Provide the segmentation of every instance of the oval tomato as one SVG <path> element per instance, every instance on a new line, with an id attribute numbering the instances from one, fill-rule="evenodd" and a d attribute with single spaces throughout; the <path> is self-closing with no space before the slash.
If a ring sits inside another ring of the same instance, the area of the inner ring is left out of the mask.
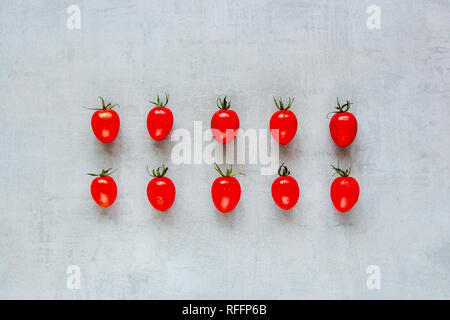
<path id="1" fill-rule="evenodd" d="M 172 205 L 174 201 L 176 193 L 175 185 L 173 183 L 170 179 L 164 176 L 167 172 L 168 168 L 163 165 L 161 168 L 153 169 L 152 174 L 148 173 L 154 178 L 148 183 L 147 190 L 147 196 L 152 206 L 156 209 L 160 211 L 165 211 L 169 209 Z"/>
<path id="2" fill-rule="evenodd" d="M 288 110 L 291 106 L 295 98 L 289 98 L 288 104 L 285 108 L 281 97 L 278 102 L 274 96 L 274 100 L 276 107 L 280 110 L 273 114 L 270 120 L 270 130 L 273 137 L 276 141 L 283 145 L 288 144 L 294 137 L 297 131 L 298 123 L 297 119 L 294 113 L 290 110 Z"/>
<path id="3" fill-rule="evenodd" d="M 360 189 L 357 180 L 349 176 L 351 169 L 345 170 L 345 171 L 333 166 L 331 167 L 341 176 L 335 179 L 332 184 L 330 190 L 331 198 L 332 202 L 336 209 L 342 213 L 350 210 L 356 203 L 358 201 Z"/>
<path id="4" fill-rule="evenodd" d="M 97 110 L 93 115 L 91 119 L 91 125 L 94 133 L 98 140 L 104 143 L 109 143 L 113 141 L 116 137 L 119 131 L 120 125 L 120 119 L 118 114 L 113 109 L 118 104 L 111 104 L 111 102 L 105 105 L 105 101 L 102 97 L 98 97 L 102 100 L 102 108 L 87 108 L 93 110 Z"/>
<path id="5" fill-rule="evenodd" d="M 158 94 L 157 98 L 157 102 L 150 101 L 150 103 L 157 105 L 149 111 L 147 119 L 147 128 L 150 135 L 153 139 L 159 141 L 164 139 L 170 132 L 172 128 L 174 119 L 172 113 L 170 109 L 166 107 L 169 97 L 167 93 L 164 103 L 160 98 Z"/>
<path id="6" fill-rule="evenodd" d="M 92 197 L 97 204 L 102 207 L 107 207 L 111 206 L 114 202 L 116 198 L 117 194 L 117 186 L 113 178 L 109 176 L 114 172 L 110 169 L 104 170 L 99 174 L 88 174 L 96 177 L 91 184 L 91 193 Z"/>
<path id="7" fill-rule="evenodd" d="M 330 121 L 329 127 L 331 136 L 333 140 L 337 145 L 341 147 L 345 147 L 351 144 L 354 140 L 356 136 L 358 127 L 356 117 L 348 111 L 352 102 L 348 101 L 344 105 L 340 106 L 339 100 L 337 100 L 337 105 L 336 109 L 338 110 L 334 115 Z"/>
<path id="8" fill-rule="evenodd" d="M 221 177 L 217 178 L 213 183 L 211 191 L 212 195 L 213 202 L 215 206 L 219 211 L 223 213 L 227 213 L 233 210 L 239 202 L 241 193 L 241 189 L 240 184 L 234 176 L 242 174 L 243 173 L 232 174 L 232 168 L 228 169 L 224 175 L 216 163 L 215 168 L 221 175 Z"/>
<path id="9" fill-rule="evenodd" d="M 223 144 L 226 144 L 234 140 L 238 132 L 240 124 L 239 119 L 237 113 L 230 109 L 230 101 L 227 101 L 226 95 L 222 101 L 219 96 L 217 100 L 217 105 L 220 110 L 216 111 L 213 116 L 211 120 L 211 127 L 212 133 L 216 141 Z"/>
<path id="10" fill-rule="evenodd" d="M 278 170 L 279 177 L 273 182 L 271 192 L 272 192 L 272 196 L 276 204 L 281 208 L 285 210 L 288 210 L 294 207 L 298 201 L 300 193 L 299 187 L 297 181 L 293 177 L 289 176 L 290 173 L 283 163 Z"/>

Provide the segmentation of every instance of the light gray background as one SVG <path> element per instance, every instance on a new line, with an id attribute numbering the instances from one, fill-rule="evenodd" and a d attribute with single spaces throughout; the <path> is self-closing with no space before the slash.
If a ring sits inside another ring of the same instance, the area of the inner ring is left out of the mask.
<path id="1" fill-rule="evenodd" d="M 306 298 L 450 298 L 450 152 L 449 148 L 450 100 L 450 1 L 285 1 L 73 1 L 0 1 L 0 298 L 275 298 L 301 299 Z M 295 96 L 294 110 L 299 118 L 299 132 L 293 141 L 281 151 L 281 160 L 286 162 L 301 188 L 301 200 L 291 213 L 280 212 L 271 199 L 270 186 L 275 177 L 259 175 L 259 165 L 237 166 L 248 175 L 239 178 L 243 191 L 240 203 L 231 215 L 218 214 L 210 198 L 210 187 L 217 174 L 210 165 L 170 165 L 172 142 L 151 142 L 145 124 L 150 98 L 165 91 L 171 94 L 170 106 L 175 114 L 174 128 L 193 129 L 193 121 L 200 120 L 208 126 L 218 94 L 229 93 L 244 128 L 265 128 L 274 109 L 272 95 Z M 329 187 L 333 179 L 329 165 L 340 159 L 342 165 L 353 164 L 353 173 L 362 188 L 359 201 L 350 214 L 339 215 L 329 200 Z M 352 109 L 359 122 L 358 135 L 352 146 L 339 151 L 330 140 L 326 115 L 334 105 L 336 96 L 354 101 Z M 163 162 L 171 166 L 168 175 L 178 187 L 174 207 L 165 215 L 152 210 L 144 192 L 149 179 L 145 171 L 146 164 L 154 166 Z M 98 94 L 120 105 L 121 126 L 119 136 L 111 145 L 102 145 L 94 136 L 89 125 L 92 112 L 81 107 L 98 105 Z M 118 199 L 112 208 L 100 209 L 91 199 L 89 189 L 91 178 L 84 174 L 106 167 L 117 167 Z M 70 31 L 66 28 L 67 6 L 77 3 L 82 9 L 82 29 Z M 81 290 L 66 289 L 66 267 L 77 264 L 82 270 Z M 366 289 L 367 266 L 379 265 L 382 277 L 381 290 Z M 373 3 L 381 8 L 381 30 L 368 30 L 366 8 Z"/>

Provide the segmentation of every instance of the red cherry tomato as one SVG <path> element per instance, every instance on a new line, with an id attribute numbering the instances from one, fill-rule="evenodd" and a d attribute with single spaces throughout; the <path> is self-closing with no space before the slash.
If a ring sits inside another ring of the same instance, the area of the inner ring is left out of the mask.
<path id="1" fill-rule="evenodd" d="M 329 125 L 330 133 L 333 140 L 338 146 L 342 147 L 346 147 L 352 143 L 356 136 L 358 127 L 356 118 L 352 113 L 346 112 L 350 109 L 351 102 L 347 101 L 346 104 L 341 106 L 338 99 L 336 109 L 338 110 L 332 118 Z"/>
<path id="2" fill-rule="evenodd" d="M 113 178 L 109 176 L 115 171 L 110 172 L 111 168 L 108 169 L 103 171 L 99 174 L 88 174 L 96 177 L 91 184 L 91 193 L 92 197 L 97 204 L 102 207 L 107 207 L 111 206 L 114 202 L 116 198 L 117 194 L 117 186 Z"/>
<path id="3" fill-rule="evenodd" d="M 166 98 L 164 102 L 160 99 L 159 94 L 157 97 L 157 102 L 150 101 L 151 103 L 157 105 L 149 111 L 147 119 L 147 128 L 150 135 L 153 139 L 159 141 L 164 139 L 170 132 L 172 128 L 173 124 L 173 115 L 170 109 L 166 107 L 168 100 L 168 94 L 166 94 Z"/>
<path id="4" fill-rule="evenodd" d="M 297 119 L 295 115 L 292 111 L 288 110 L 291 106 L 294 99 L 289 98 L 288 105 L 285 107 L 281 98 L 278 101 L 274 98 L 275 103 L 279 111 L 275 112 L 272 116 L 270 120 L 270 130 L 272 135 L 276 141 L 283 145 L 288 144 L 294 137 L 297 131 L 298 123 Z"/>
<path id="5" fill-rule="evenodd" d="M 154 178 L 148 183 L 147 190 L 147 196 L 152 206 L 156 209 L 163 212 L 169 209 L 172 205 L 174 201 L 176 193 L 175 185 L 173 183 L 170 179 L 164 176 L 169 168 L 163 166 L 152 171 L 152 174 L 148 173 Z"/>
<path id="6" fill-rule="evenodd" d="M 333 204 L 337 210 L 343 213 L 349 211 L 356 203 L 358 201 L 360 189 L 357 180 L 352 177 L 348 176 L 351 170 L 349 169 L 344 171 L 336 167 L 332 166 L 333 168 L 341 177 L 336 178 L 332 183 L 330 193 Z"/>
<path id="7" fill-rule="evenodd" d="M 216 141 L 220 143 L 225 144 L 233 141 L 236 136 L 237 135 L 240 123 L 237 113 L 230 109 L 230 101 L 226 101 L 226 95 L 222 101 L 219 96 L 217 100 L 217 105 L 220 110 L 216 111 L 213 116 L 211 120 L 211 125 L 212 133 Z"/>
<path id="8" fill-rule="evenodd" d="M 104 99 L 102 97 L 98 97 L 102 100 L 102 109 L 94 108 L 87 108 L 93 110 L 97 110 L 93 115 L 91 119 L 91 125 L 94 133 L 98 140 L 104 143 L 109 143 L 113 141 L 116 137 L 118 133 L 120 126 L 120 119 L 118 113 L 111 109 L 119 105 L 109 103 L 105 105 Z"/>
<path id="9" fill-rule="evenodd" d="M 285 210 L 288 210 L 294 207 L 298 201 L 300 193 L 299 187 L 297 181 L 293 177 L 289 176 L 290 173 L 283 163 L 278 170 L 279 177 L 273 182 L 271 192 L 272 190 L 272 196 L 276 204 L 281 208 Z"/>
<path id="10" fill-rule="evenodd" d="M 233 210 L 239 202 L 241 193 L 240 183 L 238 181 L 234 176 L 242 173 L 232 175 L 232 168 L 228 169 L 224 175 L 216 163 L 215 165 L 216 170 L 223 176 L 216 179 L 213 183 L 211 191 L 212 195 L 213 202 L 215 206 L 219 211 L 223 213 L 227 213 Z"/>

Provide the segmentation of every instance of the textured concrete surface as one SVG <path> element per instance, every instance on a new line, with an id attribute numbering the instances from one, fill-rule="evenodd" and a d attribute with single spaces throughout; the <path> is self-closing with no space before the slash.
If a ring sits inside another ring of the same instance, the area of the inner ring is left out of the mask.
<path id="1" fill-rule="evenodd" d="M 314 298 L 450 298 L 450 127 L 450 1 L 416 1 L 263 1 L 9 1 L 0 1 L 0 298 L 287 298 L 291 299 Z M 150 97 L 168 90 L 175 117 L 174 128 L 193 130 L 193 121 L 200 120 L 208 125 L 218 94 L 229 93 L 240 116 L 242 128 L 266 128 L 273 108 L 272 95 L 294 96 L 300 128 L 295 140 L 281 151 L 281 161 L 286 161 L 301 187 L 301 202 L 290 214 L 283 213 L 273 203 L 269 190 L 274 177 L 259 175 L 259 165 L 238 165 L 248 176 L 239 178 L 244 193 L 234 214 L 219 215 L 210 198 L 210 186 L 217 175 L 210 165 L 171 165 L 169 173 L 178 190 L 174 207 L 163 216 L 151 208 L 144 192 L 149 179 L 144 167 L 169 161 L 174 142 L 153 143 L 144 127 Z M 329 165 L 340 159 L 341 165 L 353 164 L 353 173 L 361 187 L 360 201 L 349 215 L 340 216 L 329 201 L 329 187 L 333 178 Z M 333 107 L 336 96 L 355 101 L 352 110 L 359 120 L 358 138 L 348 150 L 338 150 L 329 138 L 327 113 Z M 81 107 L 97 105 L 98 94 L 120 105 L 121 130 L 113 145 L 103 145 L 96 140 L 90 128 L 91 112 Z M 92 201 L 89 190 L 91 178 L 84 174 L 105 167 L 117 167 L 118 199 L 112 208 L 103 211 Z M 67 30 L 67 6 L 75 4 L 81 7 L 81 30 Z M 381 30 L 368 30 L 366 8 L 373 3 L 381 8 Z M 381 267 L 381 290 L 369 290 L 366 286 L 368 265 Z M 66 269 L 71 264 L 81 268 L 81 289 L 68 290 Z"/>

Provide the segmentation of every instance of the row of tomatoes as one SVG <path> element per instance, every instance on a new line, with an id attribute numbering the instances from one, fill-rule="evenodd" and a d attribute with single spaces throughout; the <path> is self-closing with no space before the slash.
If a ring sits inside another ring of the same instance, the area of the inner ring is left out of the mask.
<path id="1" fill-rule="evenodd" d="M 211 119 L 211 127 L 214 138 L 220 143 L 225 144 L 233 141 L 237 134 L 240 126 L 239 118 L 236 112 L 230 109 L 231 103 L 226 96 L 222 99 L 218 97 L 216 106 L 220 109 L 214 113 Z M 297 117 L 290 109 L 294 100 L 290 98 L 285 106 L 281 98 L 277 99 L 274 98 L 275 105 L 279 110 L 274 113 L 270 120 L 270 130 L 275 140 L 283 145 L 288 144 L 294 137 L 297 131 L 298 125 Z M 102 143 L 111 143 L 116 137 L 120 127 L 120 118 L 116 111 L 112 109 L 119 105 L 110 103 L 105 104 L 104 98 L 100 97 L 102 104 L 102 108 L 88 108 L 96 111 L 91 118 L 91 123 L 94 134 Z M 331 137 L 336 144 L 341 147 L 345 147 L 351 144 L 356 137 L 357 129 L 357 121 L 353 114 L 348 111 L 351 104 L 348 100 L 342 107 L 338 99 L 335 114 L 331 120 L 329 125 Z M 154 140 L 160 141 L 166 138 L 172 129 L 174 119 L 172 111 L 167 107 L 168 101 L 168 95 L 166 94 L 165 99 L 160 99 L 158 94 L 156 102 L 149 101 L 156 106 L 150 110 L 147 117 L 147 128 L 150 135 Z"/>
<path id="2" fill-rule="evenodd" d="M 241 194 L 241 189 L 239 181 L 234 176 L 241 175 L 242 173 L 233 174 L 231 167 L 224 173 L 216 163 L 215 168 L 221 176 L 214 181 L 211 189 L 212 199 L 215 206 L 218 210 L 224 213 L 232 211 L 239 202 Z M 148 184 L 147 189 L 147 196 L 149 201 L 154 208 L 160 211 L 166 211 L 171 207 L 175 199 L 176 189 L 174 184 L 171 179 L 165 176 L 169 169 L 163 164 L 162 167 L 152 170 L 152 173 L 148 172 L 152 178 Z M 342 176 L 335 179 L 331 186 L 331 198 L 334 205 L 340 212 L 345 212 L 351 209 L 358 200 L 359 192 L 359 186 L 355 178 L 349 177 L 350 169 L 344 170 L 333 166 L 333 169 Z M 278 206 L 284 210 L 288 210 L 292 208 L 297 204 L 300 193 L 299 187 L 297 181 L 289 175 L 291 173 L 283 163 L 278 170 L 279 177 L 273 182 L 271 190 L 273 199 Z M 91 193 L 94 200 L 97 204 L 103 207 L 110 207 L 114 202 L 117 195 L 117 186 L 114 180 L 110 175 L 114 172 L 110 169 L 104 170 L 99 174 L 88 174 L 96 177 L 91 184 Z"/>
<path id="3" fill-rule="evenodd" d="M 212 188 L 212 196 L 214 204 L 218 210 L 225 213 L 233 210 L 239 201 L 241 193 L 240 184 L 234 176 L 239 174 L 233 174 L 230 167 L 224 174 L 216 164 L 216 169 L 221 176 L 214 181 Z M 218 98 L 217 103 L 219 110 L 215 112 L 211 120 L 211 128 L 215 140 L 223 144 L 233 141 L 239 130 L 239 119 L 237 113 L 230 109 L 231 105 L 226 96 L 222 99 Z M 297 132 L 298 122 L 296 116 L 290 109 L 294 100 L 290 98 L 286 106 L 281 99 L 274 99 L 275 105 L 279 110 L 273 114 L 270 120 L 270 128 L 272 135 L 276 141 L 283 145 L 289 144 Z M 355 116 L 348 111 L 351 104 L 348 100 L 343 106 L 338 99 L 335 113 L 330 122 L 329 128 L 332 139 L 339 147 L 345 147 L 351 144 L 356 136 L 357 130 L 357 122 Z M 331 198 L 334 205 L 340 212 L 345 212 L 351 209 L 357 201 L 359 196 L 359 186 L 356 180 L 349 176 L 351 169 L 345 170 L 332 166 L 340 176 L 334 180 L 331 186 Z M 147 189 L 147 196 L 154 208 L 164 211 L 170 208 L 175 198 L 175 187 L 172 181 L 165 176 L 168 168 L 163 166 L 149 173 L 153 178 L 149 183 Z M 120 125 L 119 115 L 112 109 L 118 105 L 109 103 L 107 105 L 101 96 L 102 108 L 97 110 L 92 117 L 91 123 L 95 136 L 104 143 L 112 142 L 117 135 Z M 283 164 L 278 171 L 279 176 L 272 185 L 272 196 L 277 205 L 283 209 L 288 210 L 295 206 L 299 198 L 299 188 L 297 182 Z M 170 109 L 166 107 L 168 103 L 167 93 L 164 102 L 158 95 L 156 102 L 150 102 L 156 106 L 150 110 L 147 119 L 147 126 L 150 136 L 157 141 L 163 140 L 171 131 L 173 124 L 173 115 Z M 113 172 L 104 169 L 100 174 L 90 174 L 98 177 L 91 183 L 91 193 L 94 199 L 100 206 L 107 207 L 114 203 L 117 193 L 117 187 L 114 181 L 109 175 Z"/>

